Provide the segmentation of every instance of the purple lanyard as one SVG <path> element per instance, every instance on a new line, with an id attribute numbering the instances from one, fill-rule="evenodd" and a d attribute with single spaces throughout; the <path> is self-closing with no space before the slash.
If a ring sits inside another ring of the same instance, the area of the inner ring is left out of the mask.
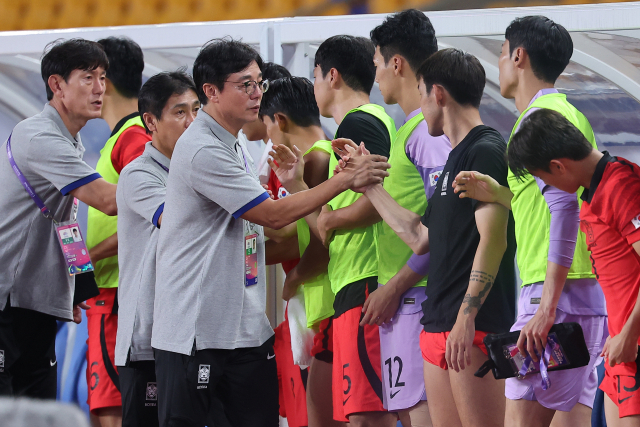
<path id="1" fill-rule="evenodd" d="M 19 180 L 29 195 L 40 210 L 45 218 L 52 219 L 51 213 L 49 209 L 40 198 L 35 191 L 21 171 L 17 165 L 13 157 L 10 143 L 12 134 L 10 135 L 6 143 L 8 159 L 11 166 Z"/>
<path id="2" fill-rule="evenodd" d="M 168 173 L 169 173 L 169 168 L 168 168 L 162 164 L 152 157 L 152 160 L 155 162 L 163 169 Z"/>
<path id="3" fill-rule="evenodd" d="M 548 337 L 548 340 L 542 355 L 540 355 L 538 365 L 542 380 L 542 389 L 547 390 L 551 385 L 548 373 L 548 366 L 553 350 L 552 346 Z M 522 377 L 526 376 L 530 366 L 532 363 L 535 365 L 530 355 L 525 358 L 525 359 L 523 364 L 518 374 Z"/>

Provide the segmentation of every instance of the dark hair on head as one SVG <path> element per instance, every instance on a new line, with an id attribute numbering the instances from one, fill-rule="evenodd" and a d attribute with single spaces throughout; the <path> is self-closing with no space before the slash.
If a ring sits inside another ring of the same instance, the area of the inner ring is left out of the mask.
<path id="1" fill-rule="evenodd" d="M 516 48 L 521 47 L 526 51 L 530 59 L 533 73 L 539 79 L 545 82 L 553 84 L 561 74 L 569 63 L 573 52 L 573 43 L 569 32 L 561 25 L 543 16 L 527 16 L 513 20 L 507 28 L 505 34 L 505 39 L 509 41 L 509 50 L 510 57 Z"/>
<path id="2" fill-rule="evenodd" d="M 318 49 L 315 56 L 315 66 L 320 66 L 324 78 L 333 67 L 338 71 L 346 85 L 353 90 L 370 94 L 375 78 L 375 67 L 373 63 L 373 57 L 375 52 L 375 48 L 370 40 L 363 37 L 359 37 L 348 35 L 336 35 L 325 40 Z"/>
<path id="3" fill-rule="evenodd" d="M 252 62 L 256 62 L 261 71 L 263 70 L 263 62 L 258 52 L 254 50 L 251 46 L 245 43 L 228 38 L 215 39 L 208 42 L 202 47 L 193 65 L 193 78 L 195 82 L 198 96 L 203 106 L 208 102 L 202 86 L 206 83 L 212 84 L 222 91 L 224 87 L 225 82 L 231 74 L 239 72 L 249 67 Z"/>
<path id="4" fill-rule="evenodd" d="M 262 69 L 262 76 L 263 80 L 267 80 L 271 81 L 282 78 L 288 77 L 292 77 L 291 73 L 284 66 L 271 62 L 264 62 Z"/>
<path id="5" fill-rule="evenodd" d="M 78 38 L 66 40 L 67 41 L 59 40 L 53 41 L 46 46 L 41 60 L 41 75 L 45 84 L 47 96 L 49 102 L 53 97 L 53 93 L 48 84 L 48 80 L 51 75 L 60 75 L 66 82 L 73 70 L 87 70 L 92 71 L 100 67 L 106 70 L 109 68 L 109 61 L 101 45 L 95 42 Z"/>
<path id="6" fill-rule="evenodd" d="M 428 94 L 431 90 L 433 84 L 442 85 L 459 105 L 470 105 L 478 109 L 481 101 L 486 81 L 485 70 L 477 58 L 458 49 L 448 48 L 437 52 L 428 58 L 420 67 L 417 73 L 418 79 L 422 79 L 425 85 Z"/>
<path id="7" fill-rule="evenodd" d="M 437 40 L 435 35 L 435 31 L 429 19 L 424 13 L 414 9 L 409 9 L 404 11 L 388 16 L 383 23 L 372 30 L 369 35 L 375 47 L 379 47 L 386 65 L 395 54 L 400 55 L 406 59 L 411 69 L 416 73 L 422 62 L 438 50 Z"/>
<path id="8" fill-rule="evenodd" d="M 162 112 L 171 96 L 184 94 L 186 91 L 191 90 L 196 94 L 196 87 L 191 77 L 185 72 L 185 68 L 172 72 L 163 72 L 155 75 L 148 79 L 146 83 L 141 88 L 138 100 L 138 109 L 141 116 L 145 113 L 149 113 L 156 117 L 159 121 L 162 116 Z M 144 126 L 148 134 L 152 134 L 151 133 L 143 119 Z"/>
<path id="9" fill-rule="evenodd" d="M 110 67 L 107 72 L 106 76 L 111 82 L 118 93 L 127 98 L 137 98 L 142 84 L 142 74 L 145 65 L 143 53 L 139 45 L 128 37 L 110 37 L 103 39 L 97 41 L 103 48 L 109 60 Z"/>
<path id="10" fill-rule="evenodd" d="M 507 151 L 508 163 L 515 176 L 519 178 L 526 175 L 531 171 L 541 170 L 550 173 L 550 160 L 565 158 L 577 161 L 584 159 L 590 154 L 593 148 L 582 132 L 560 113 L 549 109 L 541 109 L 535 111 L 523 120 L 519 130 L 515 133 L 510 142 Z"/>
<path id="11" fill-rule="evenodd" d="M 260 117 L 268 116 L 273 120 L 276 113 L 281 113 L 285 115 L 295 124 L 302 127 L 316 126 L 320 126 L 320 113 L 315 99 L 313 85 L 308 79 L 300 77 L 291 77 L 273 80 L 270 85 L 269 90 L 264 94 L 262 99 L 259 113 Z"/>

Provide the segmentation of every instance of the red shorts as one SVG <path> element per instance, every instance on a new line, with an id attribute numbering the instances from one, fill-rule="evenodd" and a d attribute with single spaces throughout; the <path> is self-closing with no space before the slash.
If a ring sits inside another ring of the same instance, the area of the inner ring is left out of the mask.
<path id="1" fill-rule="evenodd" d="M 291 339 L 288 321 L 286 318 L 275 330 L 275 341 L 273 346 L 277 365 L 279 389 L 280 416 L 287 418 L 287 422 L 290 427 L 299 427 L 308 426 L 306 402 L 306 386 L 308 371 L 307 369 L 301 370 L 299 366 L 293 363 L 293 357 L 291 347 Z"/>
<path id="2" fill-rule="evenodd" d="M 112 314 L 114 302 L 117 292 L 117 288 L 100 288 L 100 294 L 86 302 L 91 308 L 86 311 L 88 326 L 87 374 L 88 392 L 88 398 L 87 402 L 92 412 L 100 408 L 121 406 L 121 396 L 119 388 L 119 376 L 114 361 L 115 346 L 117 327 L 117 314 Z"/>
<path id="3" fill-rule="evenodd" d="M 348 416 L 354 413 L 384 411 L 383 402 L 379 329 L 377 325 L 371 325 L 359 326 L 362 316 L 362 304 L 345 312 L 333 320 L 334 355 L 333 360 L 333 402 L 334 420 L 348 422 Z"/>
<path id="4" fill-rule="evenodd" d="M 420 334 L 420 347 L 423 359 L 429 363 L 438 366 L 446 371 L 448 368 L 445 357 L 446 349 L 446 340 L 450 333 L 451 332 L 429 333 L 423 330 Z M 486 355 L 489 355 L 484 344 L 483 340 L 488 334 L 487 332 L 475 331 L 473 345 L 479 347 L 482 352 Z"/>
<path id="5" fill-rule="evenodd" d="M 618 407 L 620 418 L 635 415 L 640 415 L 640 373 L 638 369 L 638 364 L 640 361 L 640 355 L 635 362 L 625 363 L 620 364 L 613 367 L 609 366 L 608 361 L 604 361 L 605 371 L 605 375 L 599 387 Z"/>
<path id="6" fill-rule="evenodd" d="M 333 318 L 329 317 L 321 321 L 319 325 L 319 332 L 315 334 L 313 345 L 311 352 L 311 356 L 326 363 L 333 363 Z"/>

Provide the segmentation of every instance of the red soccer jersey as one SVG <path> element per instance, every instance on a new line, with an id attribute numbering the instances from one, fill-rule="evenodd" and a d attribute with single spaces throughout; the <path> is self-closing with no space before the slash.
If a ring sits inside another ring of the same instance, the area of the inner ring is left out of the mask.
<path id="1" fill-rule="evenodd" d="M 269 181 L 268 179 L 267 185 L 268 189 L 272 192 L 275 200 L 288 196 L 289 194 L 279 181 L 274 171 L 270 169 Z M 282 263 L 282 267 L 286 275 L 299 263 L 299 258 L 283 262 Z"/>
<path id="2" fill-rule="evenodd" d="M 598 164 L 592 178 L 589 190 L 585 190 L 582 196 L 583 202 L 580 213 L 580 226 L 586 237 L 588 248 L 591 252 L 593 270 L 603 290 L 607 305 L 609 330 L 612 336 L 619 334 L 635 306 L 640 288 L 640 258 L 631 245 L 640 240 L 640 166 L 621 158 L 612 157 L 606 151 Z"/>
<path id="3" fill-rule="evenodd" d="M 144 152 L 146 143 L 152 139 L 151 135 L 147 134 L 144 128 L 140 126 L 134 125 L 125 130 L 119 137 L 112 151 L 111 158 L 113 166 L 117 173 L 120 174 L 123 168 L 129 163 L 138 157 Z"/>

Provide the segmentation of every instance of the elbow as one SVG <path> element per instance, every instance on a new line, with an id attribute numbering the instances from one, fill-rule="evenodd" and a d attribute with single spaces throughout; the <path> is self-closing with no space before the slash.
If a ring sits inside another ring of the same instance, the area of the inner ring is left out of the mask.
<path id="1" fill-rule="evenodd" d="M 412 245 L 411 244 L 411 248 L 416 255 L 423 255 L 429 252 L 429 245 L 422 242 L 417 242 Z"/>
<path id="2" fill-rule="evenodd" d="M 117 214 L 117 206 L 115 198 L 111 199 L 113 200 L 106 200 L 101 211 L 105 214 L 109 216 L 116 216 Z"/>

